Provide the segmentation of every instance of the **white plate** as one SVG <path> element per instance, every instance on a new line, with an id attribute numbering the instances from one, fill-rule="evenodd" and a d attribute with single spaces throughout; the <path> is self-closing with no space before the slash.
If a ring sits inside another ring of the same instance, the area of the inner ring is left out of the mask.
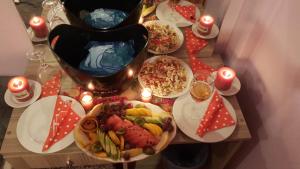
<path id="1" fill-rule="evenodd" d="M 202 137 L 201 137 L 197 134 L 197 130 L 199 126 L 200 122 L 204 115 L 212 98 L 211 96 L 207 101 L 205 101 L 200 103 L 196 103 L 189 94 L 184 95 L 184 96 L 177 98 L 173 106 L 173 116 L 176 123 L 180 130 L 188 136 L 193 139 L 201 142 L 210 143 L 219 142 L 224 140 L 230 136 L 233 132 L 236 126 L 236 124 L 231 126 L 216 130 L 209 132 L 208 132 Z M 225 105 L 230 114 L 233 118 L 236 123 L 237 119 L 235 111 L 231 104 L 230 105 L 229 101 L 222 97 Z"/>
<path id="2" fill-rule="evenodd" d="M 186 83 L 186 88 L 181 91 L 182 92 L 176 93 L 171 93 L 171 94 L 166 96 L 160 95 L 156 93 L 153 92 L 153 95 L 158 97 L 165 98 L 175 98 L 183 95 L 189 91 L 190 85 L 193 79 L 193 73 L 189 66 L 184 62 L 181 60 L 171 56 L 155 56 L 146 60 L 144 63 L 150 62 L 154 62 L 157 59 L 161 57 L 166 57 L 177 60 L 180 62 L 186 71 L 187 82 Z M 138 74 L 138 80 L 140 84 L 143 88 L 146 88 L 147 86 L 143 84 L 143 82 Z"/>
<path id="3" fill-rule="evenodd" d="M 14 108 L 20 108 L 25 107 L 33 103 L 40 97 L 41 93 L 41 84 L 39 82 L 32 80 L 28 80 L 31 87 L 34 93 L 33 97 L 30 100 L 23 102 L 18 101 L 8 89 L 6 90 L 4 98 L 6 103 L 10 106 Z"/>
<path id="4" fill-rule="evenodd" d="M 219 33 L 219 29 L 217 25 L 215 23 L 213 26 L 210 34 L 206 35 L 202 35 L 198 32 L 197 27 L 198 27 L 197 24 L 193 24 L 192 29 L 193 33 L 198 37 L 204 39 L 211 39 L 216 37 Z"/>
<path id="5" fill-rule="evenodd" d="M 162 21 L 156 20 L 152 20 L 154 21 L 148 21 L 142 24 L 145 26 L 156 24 L 159 25 L 169 25 L 169 27 L 170 27 L 174 30 L 177 35 L 179 39 L 179 41 L 176 48 L 173 49 L 165 52 L 160 53 L 152 50 L 148 48 L 148 52 L 155 54 L 166 54 L 174 52 L 180 48 L 183 44 L 184 40 L 184 37 L 182 31 L 174 25 L 170 23 Z"/>
<path id="6" fill-rule="evenodd" d="M 73 131 L 71 132 L 58 142 L 56 143 L 46 151 L 44 153 L 42 150 L 43 145 L 48 135 L 56 102 L 57 96 L 50 96 L 41 99 L 36 102 L 30 106 L 24 111 L 19 120 L 17 126 L 17 137 L 22 146 L 28 150 L 37 153 L 44 154 L 56 152 L 63 149 L 72 144 L 74 140 L 73 135 Z M 85 116 L 85 112 L 81 104 L 74 99 L 66 96 L 61 96 L 62 100 L 66 101 L 67 100 L 72 100 L 72 104 L 71 106 L 74 111 L 81 117 Z"/>
<path id="7" fill-rule="evenodd" d="M 46 37 L 42 38 L 36 37 L 31 27 L 30 26 L 27 30 L 27 32 L 30 38 L 33 42 L 42 42 L 47 40 L 48 36 L 48 34 Z M 47 24 L 48 32 L 49 30 L 49 25 Z"/>
<path id="8" fill-rule="evenodd" d="M 241 87 L 241 85 L 240 81 L 236 76 L 233 80 L 231 87 L 227 90 L 223 91 L 224 90 L 219 90 L 216 88 L 215 88 L 219 93 L 221 95 L 226 96 L 230 96 L 234 95 L 238 93 Z M 214 80 L 215 80 L 217 72 L 216 71 L 212 73 L 211 76 L 213 79 Z"/>
<path id="9" fill-rule="evenodd" d="M 114 160 L 110 158 L 102 158 L 94 156 L 94 155 L 85 149 L 75 140 L 76 145 L 84 152 L 89 156 L 99 160 L 103 160 L 115 163 L 118 163 L 138 161 L 146 158 L 150 156 L 143 153 L 137 156 L 129 158 L 131 159 L 125 161 L 124 159 L 118 160 Z M 138 101 L 126 101 L 133 104 L 133 106 L 137 105 L 138 104 L 143 104 L 153 112 L 157 114 L 159 114 L 165 112 L 165 111 L 158 106 L 150 103 L 146 103 Z M 169 138 L 167 143 L 165 144 L 167 145 L 173 140 L 176 135 L 176 125 L 174 119 L 171 122 L 174 129 L 170 134 L 169 132 Z M 161 114 L 162 117 L 173 117 L 169 114 Z M 77 130 L 79 129 L 79 125 L 76 125 L 75 130 Z M 164 146 L 160 151 L 161 151 L 168 146 Z M 80 123 L 81 122 L 77 123 L 80 124 Z M 81 119 L 82 120 L 85 118 Z M 157 151 L 156 153 L 158 153 Z"/>
<path id="10" fill-rule="evenodd" d="M 165 1 L 159 4 L 156 10 L 156 16 L 157 16 L 159 20 L 172 23 L 176 25 L 178 27 L 186 27 L 191 25 L 194 23 L 187 20 L 182 16 L 174 9 L 174 10 L 170 8 L 170 7 L 168 4 L 168 0 Z M 185 6 L 192 5 L 196 5 L 194 4 L 193 3 L 183 0 L 179 1 L 179 5 Z M 196 21 L 200 16 L 200 11 L 198 7 L 196 6 Z"/>

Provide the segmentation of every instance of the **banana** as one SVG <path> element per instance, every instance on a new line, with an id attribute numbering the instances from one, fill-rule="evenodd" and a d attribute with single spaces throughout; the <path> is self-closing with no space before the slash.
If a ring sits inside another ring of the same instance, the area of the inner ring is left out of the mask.
<path id="1" fill-rule="evenodd" d="M 124 144 L 125 140 L 124 142 L 124 137 L 122 136 L 120 136 L 120 149 L 121 151 L 124 150 Z"/>
<path id="2" fill-rule="evenodd" d="M 122 155 L 124 156 L 124 154 L 129 154 L 130 157 L 134 157 L 141 154 L 142 152 L 143 154 L 143 149 L 141 148 L 134 148 L 124 151 L 122 151 Z"/>
<path id="3" fill-rule="evenodd" d="M 143 127 L 147 129 L 155 136 L 160 136 L 161 135 L 163 131 L 160 126 L 156 125 L 157 124 L 148 123 L 144 123 Z"/>
<path id="4" fill-rule="evenodd" d="M 94 116 L 98 116 L 101 111 L 102 108 L 102 104 L 98 104 L 96 105 L 91 109 L 93 110 L 89 110 L 91 111 L 87 114 Z"/>
<path id="5" fill-rule="evenodd" d="M 114 143 L 114 144 L 119 145 L 120 145 L 120 140 L 117 136 L 115 132 L 111 130 L 109 130 L 108 133 L 109 136 Z"/>
<path id="6" fill-rule="evenodd" d="M 96 156 L 102 158 L 107 158 L 107 156 L 106 152 L 98 152 L 100 153 L 95 153 Z"/>
<path id="7" fill-rule="evenodd" d="M 160 142 L 153 148 L 157 151 L 160 151 L 166 147 L 167 145 L 167 143 L 169 139 L 169 133 L 167 132 L 163 132 L 161 136 Z"/>
<path id="8" fill-rule="evenodd" d="M 142 13 L 141 16 L 144 17 L 148 15 L 153 12 L 156 8 L 156 5 L 153 5 L 149 7 L 146 7 L 146 5 L 143 5 Z"/>
<path id="9" fill-rule="evenodd" d="M 126 109 L 126 115 L 133 116 L 151 116 L 152 114 L 150 110 L 146 108 L 129 108 L 131 109 Z"/>

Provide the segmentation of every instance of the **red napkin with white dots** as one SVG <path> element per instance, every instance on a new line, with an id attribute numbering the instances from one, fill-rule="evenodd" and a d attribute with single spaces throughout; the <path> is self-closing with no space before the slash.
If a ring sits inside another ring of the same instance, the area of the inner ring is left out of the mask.
<path id="1" fill-rule="evenodd" d="M 62 139 L 68 134 L 72 131 L 77 122 L 80 120 L 80 116 L 78 116 L 76 112 L 75 113 L 71 107 L 71 101 L 63 101 L 61 97 L 57 95 L 57 98 L 51 123 L 51 124 L 48 136 L 43 146 L 42 152 L 46 151 L 53 145 Z"/>
<path id="2" fill-rule="evenodd" d="M 61 79 L 62 75 L 61 71 L 57 71 L 59 72 L 57 73 L 49 80 L 44 84 L 43 83 L 42 90 L 41 98 L 45 97 L 50 96 L 58 95 L 60 90 L 61 84 Z"/>
<path id="3" fill-rule="evenodd" d="M 187 28 L 185 29 L 186 47 L 189 58 L 189 62 L 193 72 L 198 80 L 202 80 L 206 81 L 207 77 L 213 72 L 215 71 L 215 69 L 203 63 L 198 59 L 197 58 L 197 52 L 198 52 L 206 46 L 207 46 L 208 42 L 195 36 L 192 31 L 191 28 Z"/>
<path id="4" fill-rule="evenodd" d="M 175 10 L 182 16 L 187 20 L 194 23 L 196 20 L 196 9 L 195 5 L 181 6 L 183 5 L 175 5 Z"/>
<path id="5" fill-rule="evenodd" d="M 197 133 L 200 137 L 202 137 L 208 132 L 212 131 L 226 127 L 234 125 L 235 123 L 234 119 L 232 117 L 225 106 L 224 105 L 223 99 L 221 97 L 218 93 L 219 92 L 214 92 L 213 97 L 203 118 L 201 119 L 200 124 L 198 128 Z"/>

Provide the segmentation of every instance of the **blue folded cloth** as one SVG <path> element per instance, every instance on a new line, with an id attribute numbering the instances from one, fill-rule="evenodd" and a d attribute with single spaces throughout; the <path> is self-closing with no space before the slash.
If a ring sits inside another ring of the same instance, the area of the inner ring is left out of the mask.
<path id="1" fill-rule="evenodd" d="M 117 72 L 122 69 L 133 60 L 134 55 L 135 51 L 133 46 L 135 41 L 131 40 L 130 41 L 124 42 L 119 41 L 117 42 L 102 42 L 92 41 L 87 44 L 85 48 L 89 51 L 89 53 L 87 57 L 83 60 L 81 62 L 79 66 L 80 69 L 89 73 L 93 75 L 104 76 L 110 75 Z"/>
<path id="2" fill-rule="evenodd" d="M 119 24 L 127 18 L 128 14 L 122 11 L 114 9 L 108 9 L 98 8 L 100 9 L 95 9 L 93 12 L 84 14 L 83 18 L 82 18 L 85 22 L 87 24 L 95 28 L 102 29 L 108 29 L 114 27 Z"/>

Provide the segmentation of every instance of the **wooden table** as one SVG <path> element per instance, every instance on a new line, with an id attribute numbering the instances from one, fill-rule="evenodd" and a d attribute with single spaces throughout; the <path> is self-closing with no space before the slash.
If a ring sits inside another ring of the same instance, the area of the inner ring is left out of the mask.
<path id="1" fill-rule="evenodd" d="M 66 166 L 67 161 L 72 161 L 76 165 L 88 165 L 105 164 L 106 162 L 95 160 L 89 157 L 79 150 L 74 143 L 65 149 L 58 152 L 46 155 L 36 154 L 29 151 L 22 147 L 17 138 L 16 131 L 17 122 L 25 108 L 20 108 L 18 109 L 13 109 L 11 117 L 0 152 L 4 157 L 15 169 L 38 168 L 49 168 Z M 212 145 L 211 169 L 222 169 L 240 146 L 243 141 L 251 138 L 247 125 L 237 100 L 235 96 L 227 97 L 227 98 L 233 106 L 237 115 L 237 126 L 233 134 L 223 142 Z M 223 63 L 219 55 L 213 54 L 214 41 L 210 41 L 208 47 L 204 48 L 199 54 L 201 60 L 211 66 L 216 68 L 222 66 Z M 172 144 L 192 144 L 197 142 L 189 138 L 179 130 L 178 131 L 175 138 L 172 142 Z M 28 78 L 37 79 L 37 74 L 39 63 L 30 62 L 25 74 Z M 77 85 L 71 80 L 69 76 L 65 74 L 62 79 L 62 91 L 65 91 Z M 46 62 L 51 65 L 59 68 L 58 63 L 50 51 L 46 52 Z M 187 61 L 184 44 L 181 49 L 172 55 Z M 134 99 L 137 96 L 134 89 L 130 88 L 121 95 L 127 95 L 130 99 Z"/>

